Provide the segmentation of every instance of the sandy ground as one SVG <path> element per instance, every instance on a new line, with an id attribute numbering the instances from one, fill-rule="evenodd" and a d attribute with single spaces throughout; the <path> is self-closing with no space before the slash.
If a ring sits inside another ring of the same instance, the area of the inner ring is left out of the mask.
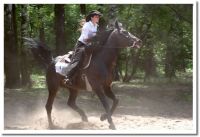
<path id="1" fill-rule="evenodd" d="M 120 84 L 118 83 L 113 85 L 113 90 L 120 101 L 116 110 L 112 117 L 118 131 L 119 130 L 166 130 L 192 130 L 194 125 L 192 123 L 192 100 L 188 99 L 188 95 L 192 95 L 192 86 L 190 85 L 153 85 L 142 85 Z M 32 129 L 37 130 L 48 130 L 48 125 L 45 107 L 48 91 L 45 89 L 20 90 L 22 89 L 14 90 L 5 89 L 4 96 L 4 129 L 7 130 L 13 129 L 18 130 L 28 130 Z M 81 122 L 79 115 L 67 106 L 68 91 L 62 89 L 57 96 L 54 103 L 52 115 L 54 123 L 61 129 L 67 130 L 70 129 L 99 130 L 108 130 L 108 125 L 107 121 L 100 121 L 100 115 L 105 112 L 100 102 L 97 97 L 90 92 L 85 92 L 81 91 L 76 103 L 86 112 L 89 122 Z"/>

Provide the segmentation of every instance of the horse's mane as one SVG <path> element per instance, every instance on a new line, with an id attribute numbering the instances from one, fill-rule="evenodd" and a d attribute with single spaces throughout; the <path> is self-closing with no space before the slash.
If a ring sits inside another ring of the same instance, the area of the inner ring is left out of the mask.
<path id="1" fill-rule="evenodd" d="M 106 42 L 109 36 L 113 30 L 114 29 L 109 29 L 111 30 L 106 30 L 98 31 L 96 36 L 93 38 L 94 44 L 98 44 L 95 46 L 104 46 L 104 45 Z"/>
<path id="2" fill-rule="evenodd" d="M 104 30 L 98 31 L 95 37 L 93 37 L 91 41 L 92 41 L 92 45 L 90 45 L 94 47 L 94 51 L 93 52 L 94 54 L 98 52 L 104 48 L 101 47 L 104 47 L 106 42 L 107 42 L 108 39 L 110 35 L 113 30 L 114 29 L 106 29 L 108 30 Z"/>

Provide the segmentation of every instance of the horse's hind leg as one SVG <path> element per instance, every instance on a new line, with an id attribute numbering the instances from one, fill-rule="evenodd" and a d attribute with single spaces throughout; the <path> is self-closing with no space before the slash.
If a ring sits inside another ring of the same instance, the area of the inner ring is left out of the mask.
<path id="1" fill-rule="evenodd" d="M 49 93 L 46 105 L 45 107 L 46 107 L 47 114 L 48 118 L 49 128 L 54 128 L 55 127 L 52 121 L 51 113 L 52 111 L 52 107 L 57 91 L 58 90 L 53 90 L 49 89 Z"/>
<path id="2" fill-rule="evenodd" d="M 69 90 L 70 93 L 69 98 L 67 104 L 75 111 L 79 113 L 82 119 L 82 121 L 88 122 L 88 119 L 84 111 L 77 106 L 76 103 L 76 99 L 78 94 L 78 90 L 70 89 Z"/>
<path id="3" fill-rule="evenodd" d="M 51 72 L 53 71 L 48 71 L 46 76 L 48 91 L 49 93 L 46 105 L 45 107 L 46 107 L 47 114 L 48 118 L 49 128 L 55 128 L 54 123 L 53 125 L 51 114 L 52 110 L 52 106 L 57 92 L 58 92 L 59 84 L 59 82 L 55 74 L 56 73 Z"/>
<path id="4" fill-rule="evenodd" d="M 112 91 L 110 86 L 104 86 L 103 89 L 104 87 L 104 92 L 106 96 L 113 100 L 113 104 L 111 110 L 111 116 L 115 110 L 117 106 L 119 101 L 116 97 Z M 107 114 L 103 114 L 100 119 L 102 120 L 102 121 L 107 119 Z"/>

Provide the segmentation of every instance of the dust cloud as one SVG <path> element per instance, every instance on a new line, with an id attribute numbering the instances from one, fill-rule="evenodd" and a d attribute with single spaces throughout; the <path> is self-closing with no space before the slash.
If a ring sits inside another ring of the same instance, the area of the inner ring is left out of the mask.
<path id="1" fill-rule="evenodd" d="M 193 129 L 192 112 L 192 105 L 191 101 L 185 101 L 183 97 L 187 93 L 191 92 L 191 88 L 187 87 L 183 88 L 183 86 L 167 87 L 153 87 L 143 88 L 131 87 L 125 86 L 127 87 L 114 87 L 115 94 L 120 101 L 118 106 L 115 112 L 112 117 L 118 131 L 119 130 L 166 130 L 187 130 L 189 131 Z M 45 89 L 33 91 L 9 90 L 7 88 L 4 92 L 4 130 L 49 130 L 47 116 L 45 106 L 48 92 Z M 59 129 L 64 130 L 74 129 L 75 130 L 79 129 L 86 130 L 109 130 L 107 121 L 100 121 L 100 115 L 105 112 L 100 102 L 96 96 L 91 96 L 90 93 L 85 92 L 80 94 L 77 100 L 77 104 L 85 111 L 88 118 L 89 122 L 82 122 L 80 116 L 74 111 L 68 107 L 67 102 L 68 94 L 61 94 L 57 95 L 53 105 L 52 116 L 53 122 Z"/>

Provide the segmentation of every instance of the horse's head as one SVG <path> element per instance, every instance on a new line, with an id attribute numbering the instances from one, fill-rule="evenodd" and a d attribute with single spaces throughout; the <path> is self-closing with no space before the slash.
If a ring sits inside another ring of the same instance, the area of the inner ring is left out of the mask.
<path id="1" fill-rule="evenodd" d="M 141 42 L 142 42 L 140 39 L 133 35 L 129 32 L 123 28 L 122 29 L 122 25 L 116 21 L 115 24 L 115 29 L 116 39 L 118 43 L 119 46 L 122 47 L 135 47 L 139 48 L 141 46 Z"/>

